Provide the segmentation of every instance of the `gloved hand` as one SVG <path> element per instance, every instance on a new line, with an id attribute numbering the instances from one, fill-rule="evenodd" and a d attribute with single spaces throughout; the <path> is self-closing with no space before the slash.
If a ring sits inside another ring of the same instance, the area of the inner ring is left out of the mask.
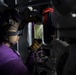
<path id="1" fill-rule="evenodd" d="M 37 51 L 41 46 L 42 44 L 43 43 L 37 40 L 34 40 L 33 44 L 29 47 L 30 50 L 35 51 Z"/>

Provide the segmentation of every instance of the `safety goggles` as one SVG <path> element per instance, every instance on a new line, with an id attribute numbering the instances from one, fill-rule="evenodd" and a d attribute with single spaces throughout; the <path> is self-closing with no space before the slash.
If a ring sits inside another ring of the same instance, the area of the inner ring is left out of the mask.
<path id="1" fill-rule="evenodd" d="M 11 36 L 18 35 L 18 36 L 23 35 L 23 30 L 19 30 L 15 32 L 7 32 L 7 36 Z"/>

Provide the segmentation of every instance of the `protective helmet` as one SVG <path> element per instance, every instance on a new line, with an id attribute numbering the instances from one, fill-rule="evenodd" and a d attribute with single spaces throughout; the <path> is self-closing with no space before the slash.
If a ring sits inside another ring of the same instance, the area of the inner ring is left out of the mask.
<path id="1" fill-rule="evenodd" d="M 16 35 L 20 35 L 22 31 L 20 30 L 19 29 L 20 24 L 21 20 L 21 18 L 17 10 L 13 9 L 9 9 L 8 7 L 8 9 L 3 11 L 0 17 L 0 42 L 2 43 L 3 42 L 7 42 L 8 40 L 7 38 L 11 39 L 9 41 L 12 43 L 13 41 L 14 38 L 15 40 Z"/>

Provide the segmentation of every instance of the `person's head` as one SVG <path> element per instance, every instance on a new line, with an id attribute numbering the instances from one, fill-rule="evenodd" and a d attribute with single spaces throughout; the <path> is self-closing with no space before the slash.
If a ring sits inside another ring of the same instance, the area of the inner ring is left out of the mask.
<path id="1" fill-rule="evenodd" d="M 10 9 L 6 10 L 1 14 L 0 19 L 0 44 L 5 43 L 13 44 L 17 43 L 17 42 L 19 38 L 19 34 L 20 36 L 21 32 L 19 29 L 21 20 L 21 18 L 17 10 L 13 9 Z"/>

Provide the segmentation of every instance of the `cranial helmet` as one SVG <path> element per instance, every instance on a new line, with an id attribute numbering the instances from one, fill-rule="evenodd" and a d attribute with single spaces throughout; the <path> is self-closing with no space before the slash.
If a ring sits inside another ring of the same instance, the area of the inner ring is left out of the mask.
<path id="1" fill-rule="evenodd" d="M 8 38 L 9 37 L 10 41 L 12 41 L 13 42 L 13 38 L 15 39 L 16 35 L 20 35 L 22 33 L 22 30 L 20 30 L 19 26 L 20 28 L 21 18 L 18 11 L 14 9 L 9 9 L 9 8 L 6 10 L 3 11 L 2 14 L 0 15 L 0 40 L 2 39 L 2 40 L 4 40 L 2 41 L 3 42 L 3 41 L 7 41 L 6 38 Z M 12 38 L 12 37 L 14 37 Z M 11 37 L 11 38 L 10 38 Z"/>

